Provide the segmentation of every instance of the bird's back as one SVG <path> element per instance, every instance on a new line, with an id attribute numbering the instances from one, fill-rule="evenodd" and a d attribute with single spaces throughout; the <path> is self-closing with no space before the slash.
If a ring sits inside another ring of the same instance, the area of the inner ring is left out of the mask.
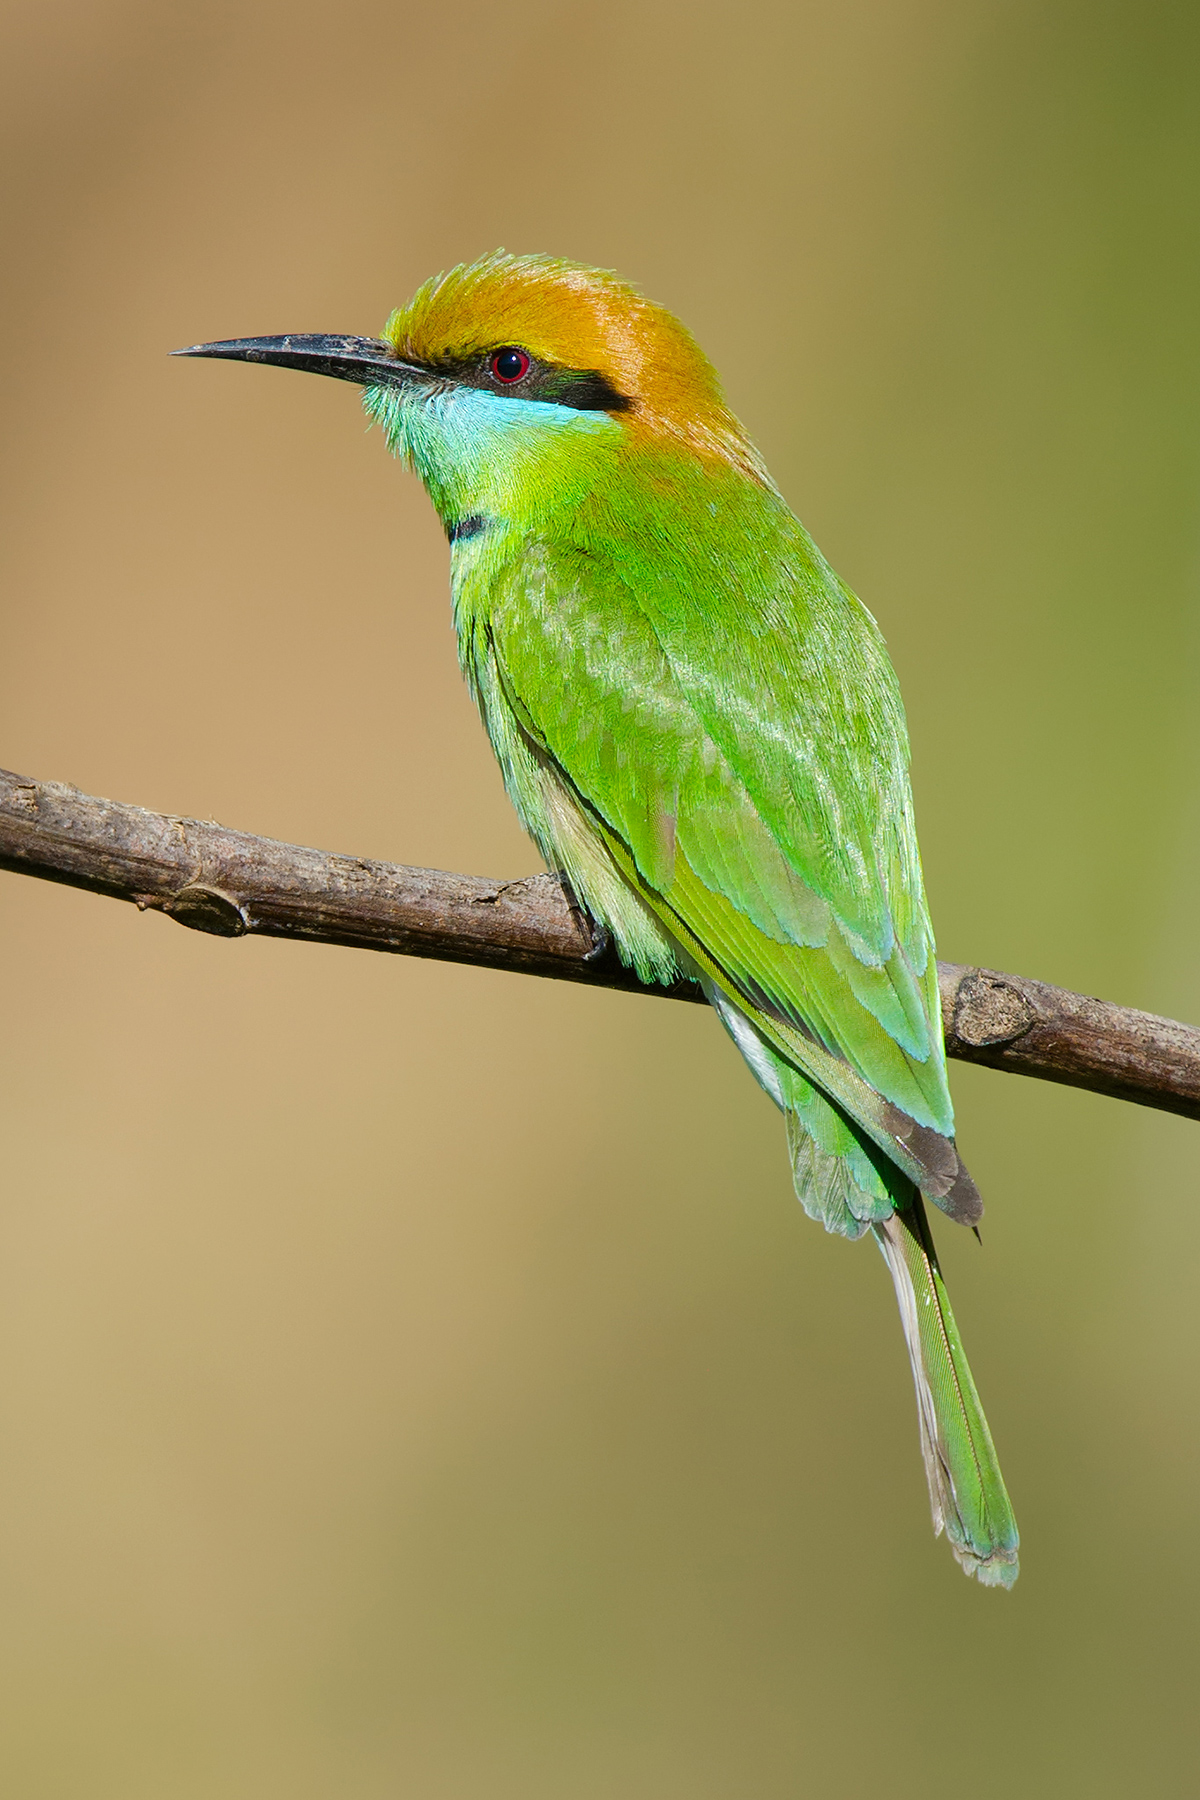
<path id="1" fill-rule="evenodd" d="M 531 521 L 496 522 L 454 550 L 454 590 L 460 646 L 515 801 L 548 856 L 573 874 L 584 900 L 635 964 L 645 960 L 613 911 L 611 870 L 648 905 L 659 929 L 691 958 L 691 936 L 721 940 L 720 965 L 734 987 L 851 1064 L 885 1099 L 942 1135 L 952 1129 L 936 1007 L 935 970 L 912 819 L 904 722 L 894 676 L 874 620 L 828 567 L 775 490 L 727 466 L 669 453 L 616 459 L 608 481 L 579 504 Z M 606 847 L 600 893 L 571 851 L 581 829 Z M 545 821 L 548 785 L 569 797 Z M 567 804 L 585 823 L 557 830 Z"/>

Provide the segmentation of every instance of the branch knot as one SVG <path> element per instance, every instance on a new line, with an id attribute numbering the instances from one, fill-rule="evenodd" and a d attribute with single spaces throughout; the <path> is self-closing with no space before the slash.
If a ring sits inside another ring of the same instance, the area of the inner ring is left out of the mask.
<path id="1" fill-rule="evenodd" d="M 961 1042 L 976 1048 L 1009 1043 L 1025 1034 L 1035 1022 L 1036 1014 L 1026 997 L 1012 984 L 986 971 L 974 970 L 964 979 L 959 988 L 953 1015 L 953 1033 Z"/>
<path id="2" fill-rule="evenodd" d="M 192 929 L 223 937 L 238 937 L 248 933 L 249 925 L 244 909 L 234 897 L 214 887 L 194 882 L 161 904 L 161 910 L 177 922 Z"/>

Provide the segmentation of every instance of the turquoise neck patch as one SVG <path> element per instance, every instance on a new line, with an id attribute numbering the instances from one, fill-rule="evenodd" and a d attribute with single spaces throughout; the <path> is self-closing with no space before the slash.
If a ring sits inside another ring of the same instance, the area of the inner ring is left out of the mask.
<path id="1" fill-rule="evenodd" d="M 573 504 L 590 490 L 625 438 L 621 420 L 604 412 L 579 409 L 550 402 L 511 399 L 462 385 L 429 390 L 376 387 L 364 391 L 364 409 L 383 427 L 389 448 L 416 471 L 444 522 L 481 514 L 515 523 L 554 507 Z"/>

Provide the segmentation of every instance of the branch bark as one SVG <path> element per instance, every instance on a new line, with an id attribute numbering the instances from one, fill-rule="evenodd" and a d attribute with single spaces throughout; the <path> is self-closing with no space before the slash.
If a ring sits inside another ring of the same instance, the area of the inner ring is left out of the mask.
<path id="1" fill-rule="evenodd" d="M 589 924 L 550 874 L 504 883 L 323 852 L 85 795 L 71 787 L 0 772 L 0 868 L 92 891 L 164 913 L 185 926 L 223 937 L 258 935 L 341 945 L 467 963 L 690 1001 L 703 1000 L 698 987 L 685 981 L 670 989 L 644 986 L 607 949 L 594 943 Z M 1084 1089 L 1200 1119 L 1200 1029 L 1016 976 L 943 962 L 938 968 L 948 1055 Z"/>

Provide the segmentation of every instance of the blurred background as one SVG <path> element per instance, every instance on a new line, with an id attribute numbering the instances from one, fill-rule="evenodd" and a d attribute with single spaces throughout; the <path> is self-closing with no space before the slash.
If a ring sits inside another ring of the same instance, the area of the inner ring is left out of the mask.
<path id="1" fill-rule="evenodd" d="M 781 1126 L 710 1017 L 698 1009 L 342 950 L 203 938 L 131 907 L 0 875 L 0 1787 L 23 1800 L 720 1800 L 1179 1795 L 1197 1790 L 1200 1127 L 1117 1103 L 969 1067 L 953 1071 L 963 1147 L 989 1202 L 983 1245 L 943 1227 L 947 1274 L 1023 1527 L 1024 1577 L 1011 1597 L 969 1585 L 930 1532 L 909 1374 L 882 1261 L 811 1226 L 792 1198 Z M 1 19 L 0 763 L 110 796 L 323 847 L 501 877 L 535 870 L 455 667 L 441 530 L 341 384 L 166 357 L 193 340 L 298 329 L 372 333 L 427 274 L 502 244 L 618 267 L 691 324 L 801 517 L 883 624 L 908 699 L 922 840 L 941 952 L 1199 1021 L 1200 19 L 1193 6 L 1113 0 L 857 0 L 444 4 L 8 0 Z"/>

